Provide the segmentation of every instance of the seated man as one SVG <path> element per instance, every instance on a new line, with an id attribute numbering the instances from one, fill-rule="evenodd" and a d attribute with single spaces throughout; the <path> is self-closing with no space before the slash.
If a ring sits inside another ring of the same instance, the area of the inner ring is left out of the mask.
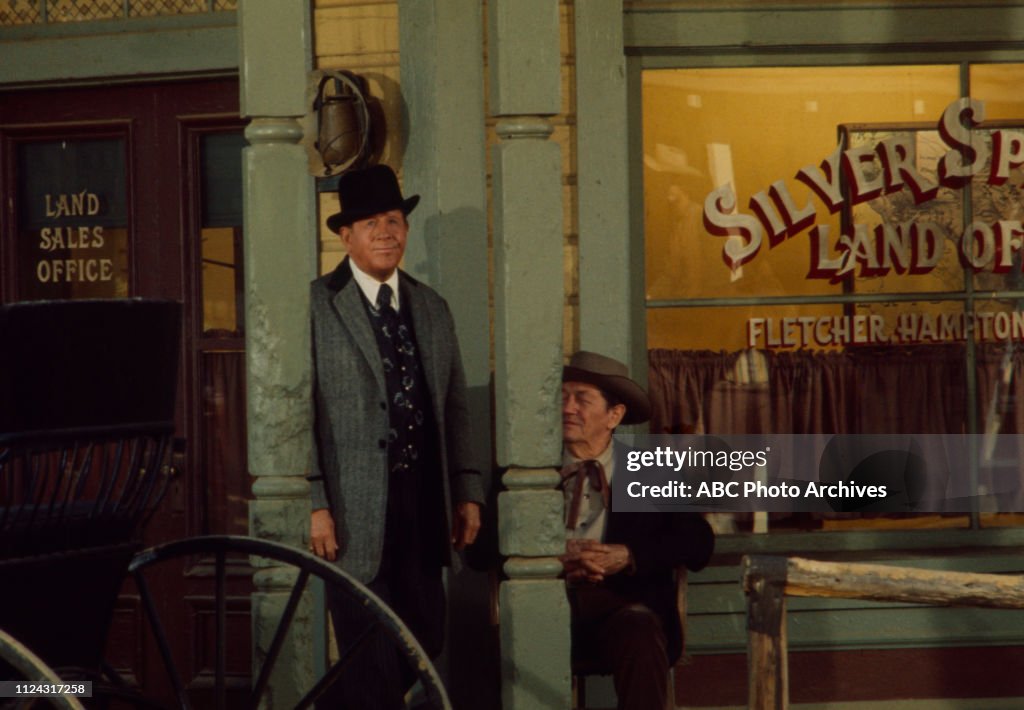
<path id="1" fill-rule="evenodd" d="M 650 404 L 646 391 L 628 377 L 626 365 L 607 357 L 584 351 L 575 353 L 563 371 L 563 457 L 562 484 L 566 500 L 567 551 L 563 558 L 572 618 L 573 659 L 588 658 L 613 675 L 620 709 L 660 710 L 665 707 L 668 689 L 668 671 L 682 650 L 682 631 L 676 609 L 673 569 L 681 564 L 695 571 L 707 564 L 714 546 L 713 531 L 700 514 L 614 512 L 609 486 L 615 486 L 615 448 L 623 445 L 612 440 L 617 425 L 642 423 L 649 418 Z"/>

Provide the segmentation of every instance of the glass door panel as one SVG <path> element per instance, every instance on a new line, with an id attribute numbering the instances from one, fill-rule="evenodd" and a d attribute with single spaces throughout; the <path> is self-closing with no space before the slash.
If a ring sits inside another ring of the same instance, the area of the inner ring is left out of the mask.
<path id="1" fill-rule="evenodd" d="M 16 276 L 18 300 L 113 298 L 128 296 L 129 282 L 129 213 L 125 139 L 120 137 L 106 138 L 68 138 L 50 141 L 27 141 L 17 145 L 18 195 L 17 263 Z"/>

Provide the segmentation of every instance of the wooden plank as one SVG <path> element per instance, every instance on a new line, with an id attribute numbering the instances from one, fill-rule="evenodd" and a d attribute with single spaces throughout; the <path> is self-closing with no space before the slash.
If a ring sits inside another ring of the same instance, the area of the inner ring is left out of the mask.
<path id="1" fill-rule="evenodd" d="M 986 553 L 967 556 L 965 552 L 957 555 L 924 553 L 917 555 L 904 554 L 897 557 L 891 556 L 883 558 L 859 556 L 855 559 L 850 559 L 845 556 L 843 561 L 891 566 L 901 566 L 950 571 L 1024 574 L 1024 557 L 1018 548 L 1007 554 L 1005 550 L 997 550 L 997 554 Z M 742 576 L 742 564 L 717 564 L 690 574 L 689 583 L 691 590 L 707 585 L 724 583 L 733 584 Z"/>
<path id="2" fill-rule="evenodd" d="M 1024 5 L 1015 1 L 979 6 L 973 3 L 952 4 L 937 13 L 931 3 L 907 3 L 886 8 L 886 23 L 879 23 L 877 7 L 810 3 L 803 6 L 784 6 L 726 7 L 709 4 L 696 8 L 683 8 L 646 3 L 627 7 L 623 17 L 626 52 L 664 52 L 674 49 L 752 50 L 784 47 L 869 48 L 898 45 L 943 47 L 966 43 L 1018 43 L 1024 23 Z M 750 27 L 756 27 L 758 32 L 751 34 Z"/>
<path id="3" fill-rule="evenodd" d="M 791 597 L 787 599 L 788 643 L 792 649 L 806 650 L 824 647 L 850 649 L 1018 644 L 1024 641 L 1024 612 L 1006 610 L 995 613 L 990 609 L 942 607 L 905 602 L 831 597 Z M 747 645 L 745 625 L 746 603 L 741 587 L 735 583 L 740 576 L 739 565 L 718 565 L 690 575 L 689 594 L 688 649 L 695 654 L 741 653 Z M 999 554 L 970 557 L 905 557 L 876 563 L 889 567 L 900 565 L 930 569 L 998 573 L 1020 573 L 1022 558 L 1018 555 Z"/>
<path id="4" fill-rule="evenodd" d="M 0 65 L 0 84 L 25 84 L 43 81 L 73 80 L 100 77 L 198 72 L 237 71 L 239 54 L 237 26 L 226 26 L 172 27 L 165 31 L 133 32 L 124 27 L 109 34 L 93 36 L 47 36 L 21 41 L 10 39 L 4 42 L 4 58 Z M 93 23 L 75 23 L 91 27 Z M 135 27 L 131 22 L 124 25 Z"/>
<path id="5" fill-rule="evenodd" d="M 397 5 L 385 5 L 334 7 L 317 10 L 315 14 L 315 36 L 314 49 L 316 57 L 351 55 L 357 56 L 366 53 L 398 53 L 399 47 Z"/>
<path id="6" fill-rule="evenodd" d="M 785 569 L 779 558 L 760 558 L 747 561 L 744 587 L 748 593 L 747 629 L 748 633 L 748 707 L 752 710 L 783 710 L 788 707 L 788 687 L 786 602 L 784 590 L 784 579 Z"/>
<path id="7" fill-rule="evenodd" d="M 787 612 L 789 650 L 847 649 L 968 646 L 995 646 L 1020 645 L 1024 639 L 1024 612 L 1017 610 L 1001 610 L 977 608 L 929 607 L 899 608 L 854 611 L 822 611 Z M 787 598 L 789 604 L 795 598 Z"/>
<path id="8" fill-rule="evenodd" d="M 791 651 L 827 649 L 834 650 L 966 646 L 1011 646 L 1024 644 L 1024 611 L 945 607 L 941 608 L 917 606 L 871 608 L 872 602 L 864 602 L 864 608 L 854 610 L 796 609 L 798 598 L 787 598 L 788 644 Z M 747 645 L 744 613 L 689 616 L 687 622 L 687 651 L 695 655 L 743 653 Z"/>
<path id="9" fill-rule="evenodd" d="M 872 564 L 825 562 L 791 557 L 787 563 L 785 589 L 786 595 L 854 598 L 945 605 L 979 606 L 989 608 L 1018 609 L 1024 608 L 1024 577 L 1013 575 L 1000 575 L 919 569 Z"/>
<path id="10" fill-rule="evenodd" d="M 947 606 L 962 605 L 992 609 L 1024 609 L 1024 577 L 1017 575 L 1000 575 L 943 571 L 875 564 L 826 562 L 806 559 L 748 555 L 743 561 L 742 586 L 747 595 L 748 707 L 754 710 L 765 710 L 788 707 L 786 597 L 792 595 L 833 598 L 837 597 L 932 604 Z M 948 611 L 917 608 L 910 610 L 888 610 L 904 617 L 915 611 L 933 614 Z M 849 618 L 849 614 L 824 612 L 829 621 Z M 824 625 L 814 622 L 813 629 L 819 629 Z M 816 614 L 811 612 L 802 616 L 809 617 Z"/>
<path id="11" fill-rule="evenodd" d="M 993 551 L 1011 549 L 1017 553 L 1024 545 L 1024 528 L 992 528 L 975 530 L 940 530 L 874 531 L 865 530 L 855 531 L 782 532 L 767 534 L 742 534 L 721 536 L 716 541 L 716 557 L 720 560 L 733 555 L 738 559 L 744 555 L 819 555 L 837 556 L 896 554 L 907 557 L 918 551 L 923 555 L 934 554 L 938 550 L 968 554 L 983 549 Z"/>
<path id="12" fill-rule="evenodd" d="M 788 708 L 788 670 L 786 654 L 785 627 L 784 622 L 779 634 L 775 635 L 751 631 L 749 635 L 748 656 L 748 682 L 749 696 L 748 707 L 752 710 L 772 710 Z"/>

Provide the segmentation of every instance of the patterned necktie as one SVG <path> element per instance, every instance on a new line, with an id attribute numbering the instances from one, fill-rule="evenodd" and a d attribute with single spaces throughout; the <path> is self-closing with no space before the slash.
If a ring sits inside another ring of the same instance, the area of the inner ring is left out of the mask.
<path id="1" fill-rule="evenodd" d="M 419 391 L 417 376 L 419 366 L 416 354 L 416 348 L 412 333 L 392 306 L 393 289 L 387 284 L 381 284 L 377 293 L 376 308 L 373 315 L 380 320 L 379 333 L 383 336 L 382 361 L 390 400 L 389 413 L 390 427 L 388 439 L 393 471 L 410 469 L 420 458 L 422 430 L 425 420 L 423 392 Z"/>
<path id="2" fill-rule="evenodd" d="M 580 511 L 584 494 L 584 483 L 589 479 L 592 490 L 599 491 L 605 511 L 609 509 L 610 497 L 609 487 L 604 468 L 598 460 L 590 459 L 565 466 L 561 471 L 562 480 L 560 486 L 563 490 L 570 480 L 575 478 L 574 487 L 565 528 L 574 531 L 579 521 Z"/>

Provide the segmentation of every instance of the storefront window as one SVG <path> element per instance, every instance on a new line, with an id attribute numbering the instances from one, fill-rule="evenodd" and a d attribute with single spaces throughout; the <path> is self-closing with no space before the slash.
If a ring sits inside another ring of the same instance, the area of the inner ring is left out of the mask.
<path id="1" fill-rule="evenodd" d="M 19 300 L 103 298 L 125 297 L 128 291 L 128 188 L 124 140 L 120 138 L 70 138 L 56 141 L 30 141 L 17 146 L 17 169 L 21 179 L 18 190 L 17 275 Z"/>
<path id="2" fill-rule="evenodd" d="M 1024 246 L 1024 100 L 1019 98 L 1022 64 L 956 65 L 789 68 L 647 69 L 642 76 L 647 329 L 656 433 L 997 435 L 1019 433 L 1017 388 L 1024 372 L 1019 351 L 1024 340 L 1022 250 Z M 974 471 L 954 472 L 970 480 L 971 494 L 958 510 L 924 511 L 919 515 L 770 515 L 759 523 L 736 516 L 735 529 L 820 529 L 995 526 L 1018 523 L 1006 507 L 1021 473 L 1013 456 L 1006 456 L 992 486 Z M 986 508 L 993 485 L 1000 486 L 998 506 Z"/>

